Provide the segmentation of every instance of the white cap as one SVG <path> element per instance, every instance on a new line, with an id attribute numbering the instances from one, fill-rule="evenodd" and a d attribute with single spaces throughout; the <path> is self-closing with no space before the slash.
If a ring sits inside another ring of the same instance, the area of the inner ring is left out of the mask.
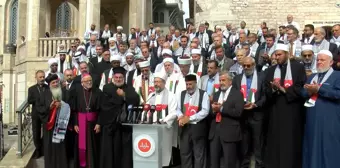
<path id="1" fill-rule="evenodd" d="M 281 50 L 284 51 L 288 52 L 289 50 L 288 49 L 288 45 L 283 44 L 279 43 L 277 45 L 276 43 L 275 51 Z"/>
<path id="2" fill-rule="evenodd" d="M 217 29 L 221 29 L 221 26 L 217 25 L 216 28 Z"/>
<path id="3" fill-rule="evenodd" d="M 192 49 L 191 52 L 191 54 L 197 54 L 201 55 L 201 50 L 199 49 Z"/>
<path id="4" fill-rule="evenodd" d="M 322 50 L 317 54 L 320 55 L 321 54 L 329 56 L 330 58 L 334 58 L 333 57 L 332 53 L 328 50 Z"/>
<path id="5" fill-rule="evenodd" d="M 113 37 L 111 37 L 107 40 L 110 42 L 111 41 L 115 41 L 115 38 Z"/>
<path id="6" fill-rule="evenodd" d="M 58 64 L 58 60 L 54 58 L 50 58 L 48 61 L 49 66 L 51 66 L 51 65 L 56 63 L 57 64 Z"/>
<path id="7" fill-rule="evenodd" d="M 178 58 L 178 63 L 181 65 L 190 65 L 192 61 L 192 59 L 190 58 Z"/>
<path id="8" fill-rule="evenodd" d="M 172 51 L 169 49 L 163 49 L 162 54 L 163 56 L 165 54 L 172 55 Z"/>
<path id="9" fill-rule="evenodd" d="M 165 82 L 167 79 L 167 75 L 164 73 L 161 72 L 157 72 L 153 74 L 154 78 L 160 78 L 164 80 Z"/>
<path id="10" fill-rule="evenodd" d="M 123 27 L 121 26 L 117 26 L 117 29 L 119 29 L 123 30 Z"/>
<path id="11" fill-rule="evenodd" d="M 307 45 L 302 45 L 301 49 L 303 50 L 301 51 L 313 51 L 313 46 L 309 44 L 305 44 Z"/>
<path id="12" fill-rule="evenodd" d="M 169 62 L 174 63 L 174 60 L 171 58 L 165 58 L 164 60 L 163 58 L 163 63 Z"/>
<path id="13" fill-rule="evenodd" d="M 67 51 L 66 50 L 62 50 L 57 53 L 59 54 L 67 54 Z"/>
<path id="14" fill-rule="evenodd" d="M 131 54 L 130 52 L 125 55 L 127 56 L 134 56 L 132 52 Z"/>
<path id="15" fill-rule="evenodd" d="M 114 56 L 113 54 L 110 58 L 110 62 L 115 61 L 120 61 L 121 63 L 121 56 L 116 54 Z"/>
<path id="16" fill-rule="evenodd" d="M 150 66 L 150 62 L 148 61 L 143 61 L 138 63 L 140 68 L 150 67 L 148 66 Z"/>

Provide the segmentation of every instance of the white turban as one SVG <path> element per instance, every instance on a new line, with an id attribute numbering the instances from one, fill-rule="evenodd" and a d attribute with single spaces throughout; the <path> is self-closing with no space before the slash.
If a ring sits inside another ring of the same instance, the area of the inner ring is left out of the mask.
<path id="1" fill-rule="evenodd" d="M 302 45 L 301 49 L 303 50 L 301 51 L 313 51 L 313 46 L 309 44 L 305 45 Z"/>
<path id="2" fill-rule="evenodd" d="M 192 59 L 190 58 L 178 58 L 178 64 L 183 65 L 190 65 L 192 61 Z"/>
<path id="3" fill-rule="evenodd" d="M 162 54 L 163 56 L 165 54 L 172 55 L 172 51 L 169 49 L 163 49 Z"/>
<path id="4" fill-rule="evenodd" d="M 275 52 L 276 51 L 280 50 L 288 52 L 289 50 L 288 49 L 288 45 L 283 44 L 279 43 L 278 43 L 275 48 Z"/>
<path id="5" fill-rule="evenodd" d="M 167 75 L 164 73 L 160 72 L 156 72 L 155 74 L 154 72 L 154 78 L 160 78 L 164 80 L 165 82 L 167 79 Z"/>
<path id="6" fill-rule="evenodd" d="M 116 54 L 117 55 L 112 55 L 110 58 L 110 62 L 115 61 L 120 61 L 121 63 L 121 56 Z"/>
<path id="7" fill-rule="evenodd" d="M 171 58 L 165 58 L 164 60 L 163 58 L 163 63 L 170 62 L 170 63 L 174 63 L 174 60 Z"/>
<path id="8" fill-rule="evenodd" d="M 51 65 L 56 63 L 57 64 L 58 64 L 58 60 L 54 58 L 50 58 L 48 61 L 49 66 L 51 66 Z"/>
<path id="9" fill-rule="evenodd" d="M 117 31 L 118 29 L 123 30 L 123 27 L 121 26 L 117 26 Z"/>

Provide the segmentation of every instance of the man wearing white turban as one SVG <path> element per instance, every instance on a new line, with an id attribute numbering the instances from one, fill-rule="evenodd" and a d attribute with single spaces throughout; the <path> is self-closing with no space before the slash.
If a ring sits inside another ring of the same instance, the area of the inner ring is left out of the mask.
<path id="1" fill-rule="evenodd" d="M 58 60 L 56 58 L 52 58 L 48 60 L 49 70 L 45 73 L 45 77 L 46 77 L 50 74 L 57 74 L 58 76 L 60 81 L 62 82 L 64 77 L 62 73 L 58 72 Z"/>

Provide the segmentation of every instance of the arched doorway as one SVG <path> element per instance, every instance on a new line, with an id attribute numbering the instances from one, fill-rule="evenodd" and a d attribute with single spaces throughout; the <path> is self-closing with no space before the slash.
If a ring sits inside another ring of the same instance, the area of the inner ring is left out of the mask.
<path id="1" fill-rule="evenodd" d="M 9 41 L 10 44 L 16 44 L 17 37 L 17 33 L 18 25 L 17 27 L 18 21 L 18 0 L 13 0 L 13 1 L 10 6 L 10 18 Z"/>

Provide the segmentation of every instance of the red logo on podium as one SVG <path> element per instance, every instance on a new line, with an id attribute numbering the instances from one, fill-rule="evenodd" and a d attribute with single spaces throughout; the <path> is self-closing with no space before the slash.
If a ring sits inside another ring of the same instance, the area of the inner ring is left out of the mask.
<path id="1" fill-rule="evenodd" d="M 138 149 L 142 152 L 149 152 L 151 148 L 151 144 L 149 140 L 147 139 L 141 139 L 140 141 L 139 139 L 138 145 Z"/>

